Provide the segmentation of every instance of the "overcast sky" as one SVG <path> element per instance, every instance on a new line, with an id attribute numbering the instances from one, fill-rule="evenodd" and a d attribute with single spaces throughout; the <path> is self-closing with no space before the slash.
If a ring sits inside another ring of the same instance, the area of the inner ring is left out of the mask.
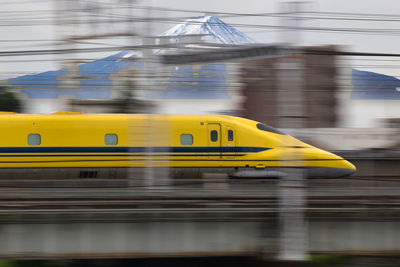
<path id="1" fill-rule="evenodd" d="M 221 13 L 221 19 L 230 24 L 259 42 L 272 43 L 287 41 L 291 39 L 307 45 L 329 44 L 342 45 L 344 50 L 367 52 L 394 53 L 400 53 L 400 2 L 396 0 L 318 0 L 316 1 L 307 1 L 303 6 L 303 11 L 378 14 L 380 19 L 386 19 L 383 15 L 395 15 L 387 18 L 391 21 L 361 20 L 326 20 L 306 19 L 300 23 L 305 27 L 333 28 L 392 29 L 399 31 L 394 33 L 379 34 L 368 32 L 361 33 L 351 32 L 301 31 L 293 36 L 273 28 L 257 27 L 253 25 L 281 25 L 285 22 L 283 18 L 262 16 L 257 17 L 249 16 L 227 16 Z M 53 24 L 58 14 L 53 11 L 59 7 L 60 0 L 2 0 L 2 6 L 0 22 L 0 51 L 52 49 L 61 48 L 54 42 L 63 36 L 65 28 Z M 147 5 L 177 9 L 214 12 L 245 13 L 276 13 L 282 11 L 282 2 L 288 1 L 265 1 L 248 0 L 244 1 L 222 0 L 203 0 L 199 1 L 177 0 L 136 1 L 141 6 Z M 0 57 L 0 79 L 10 78 L 23 74 L 57 69 L 61 67 L 60 62 L 53 60 L 64 57 L 59 55 L 43 55 L 39 56 Z M 363 69 L 398 76 L 399 61 L 375 60 L 369 57 L 369 60 L 350 60 L 355 68 Z M 199 15 L 203 13 L 190 13 L 153 11 L 152 16 L 160 16 L 166 18 L 176 18 L 176 21 L 151 24 L 151 34 L 158 34 L 178 23 L 180 18 Z M 47 21 L 49 25 L 31 25 L 33 21 Z M 91 54 L 83 57 L 95 58 L 102 55 Z M 116 5 L 119 1 L 101 0 Z M 254 26 L 243 27 L 239 24 L 250 24 Z"/>

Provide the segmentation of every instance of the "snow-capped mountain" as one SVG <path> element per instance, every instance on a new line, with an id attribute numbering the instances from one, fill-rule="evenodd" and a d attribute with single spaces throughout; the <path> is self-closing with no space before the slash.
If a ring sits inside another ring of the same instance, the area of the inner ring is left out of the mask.
<path id="1" fill-rule="evenodd" d="M 108 99 L 111 95 L 111 91 L 114 85 L 114 79 L 115 75 L 122 71 L 132 68 L 139 70 L 144 69 L 144 63 L 141 59 L 141 55 L 135 51 L 121 51 L 119 53 L 87 63 L 79 65 L 77 72 L 71 74 L 69 70 L 64 69 L 22 76 L 7 80 L 9 85 L 18 88 L 30 98 L 57 98 L 61 95 L 74 95 L 79 99 Z M 151 92 L 161 98 L 198 98 L 207 99 L 228 97 L 226 90 L 230 84 L 226 79 L 226 66 L 223 64 L 207 64 L 201 66 L 200 69 L 189 66 L 177 66 L 171 67 L 171 76 L 164 84 L 165 90 L 162 92 Z M 255 41 L 234 28 L 228 25 L 218 18 L 213 16 L 205 16 L 187 20 L 185 23 L 176 25 L 159 36 L 168 36 L 201 35 L 204 42 L 225 44 L 230 45 L 240 45 L 244 44 L 255 43 Z M 79 82 L 78 88 L 73 88 L 69 89 L 61 85 L 61 81 L 71 79 L 67 75 L 78 76 Z"/>
<path id="2" fill-rule="evenodd" d="M 400 100 L 400 79 L 391 76 L 378 73 L 353 69 L 352 72 L 352 82 L 353 86 L 352 95 L 351 94 L 352 99 L 363 100 Z"/>
<path id="3" fill-rule="evenodd" d="M 198 18 L 190 19 L 186 20 L 186 22 L 175 26 L 163 33 L 159 36 L 168 36 L 197 35 L 206 35 L 202 37 L 203 41 L 211 43 L 217 43 L 231 45 L 240 45 L 245 44 L 256 43 L 257 42 L 236 29 L 228 25 L 224 22 L 218 18 L 214 16 L 203 16 Z"/>
<path id="4" fill-rule="evenodd" d="M 61 69 L 56 71 L 50 71 L 34 74 L 21 76 L 14 78 L 8 80 L 8 84 L 21 89 L 21 92 L 26 94 L 30 98 L 57 98 L 61 95 L 73 95 L 78 99 L 108 99 L 111 95 L 111 89 L 113 86 L 113 75 L 123 70 L 127 70 L 131 68 L 139 69 L 143 69 L 143 62 L 132 60 L 137 58 L 137 54 L 131 51 L 123 51 L 116 54 L 97 60 L 79 65 L 77 72 L 71 74 L 69 70 L 65 69 Z M 71 79 L 66 75 L 72 75 L 80 80 L 78 88 L 73 88 L 69 89 L 61 85 L 61 81 Z"/>

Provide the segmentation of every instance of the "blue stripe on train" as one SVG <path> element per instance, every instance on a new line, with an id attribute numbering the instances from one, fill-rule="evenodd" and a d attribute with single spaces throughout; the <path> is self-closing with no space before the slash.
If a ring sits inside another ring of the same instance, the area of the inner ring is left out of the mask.
<path id="1" fill-rule="evenodd" d="M 259 152 L 271 149 L 272 148 L 260 147 L 0 147 L 0 153 L 161 153 L 165 152 L 174 153 L 214 153 L 239 152 L 246 153 L 244 152 L 252 153 Z"/>
<path id="2" fill-rule="evenodd" d="M 150 157 L 148 156 L 155 157 L 165 157 L 169 156 L 176 157 L 195 157 L 216 156 L 220 156 L 220 154 L 23 154 L 11 155 L 8 154 L 4 155 L 0 155 L 0 157 L 110 157 L 108 156 L 117 157 Z M 247 154 L 245 154 L 222 154 L 222 156 L 243 156 Z"/>

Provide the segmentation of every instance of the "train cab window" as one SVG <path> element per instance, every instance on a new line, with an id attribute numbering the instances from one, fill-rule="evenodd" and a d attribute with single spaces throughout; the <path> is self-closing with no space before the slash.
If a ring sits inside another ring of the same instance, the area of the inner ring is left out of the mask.
<path id="1" fill-rule="evenodd" d="M 193 143 L 193 136 L 190 134 L 181 134 L 180 139 L 181 146 L 182 145 L 192 145 Z"/>
<path id="2" fill-rule="evenodd" d="M 228 130 L 228 141 L 233 141 L 234 137 L 233 132 L 233 130 Z"/>
<path id="3" fill-rule="evenodd" d="M 277 134 L 285 135 L 286 134 L 270 126 L 264 125 L 266 124 L 258 123 L 257 126 L 258 129 L 264 131 L 265 131 Z"/>
<path id="4" fill-rule="evenodd" d="M 40 145 L 41 143 L 41 138 L 40 134 L 29 134 L 28 137 L 28 144 L 31 145 Z"/>
<path id="5" fill-rule="evenodd" d="M 218 141 L 218 132 L 216 130 L 212 130 L 210 133 L 210 137 L 212 142 L 214 142 Z"/>
<path id="6" fill-rule="evenodd" d="M 108 145 L 117 145 L 118 143 L 118 138 L 117 134 L 106 134 L 105 137 L 105 144 Z"/>

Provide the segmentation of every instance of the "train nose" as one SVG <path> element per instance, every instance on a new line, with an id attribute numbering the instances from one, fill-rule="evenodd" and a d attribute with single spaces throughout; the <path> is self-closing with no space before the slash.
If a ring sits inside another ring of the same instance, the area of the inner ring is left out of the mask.
<path id="1" fill-rule="evenodd" d="M 356 171 L 356 167 L 351 163 L 346 160 L 342 159 L 339 164 L 341 165 L 333 169 L 335 169 L 335 174 L 334 176 L 338 178 L 341 177 L 346 177 L 351 175 L 355 173 Z"/>
<path id="2" fill-rule="evenodd" d="M 355 173 L 356 172 L 356 168 L 353 164 L 339 156 L 332 153 L 328 152 L 325 151 L 326 154 L 331 156 L 330 157 L 334 160 L 330 163 L 332 165 L 328 167 L 332 167 L 336 169 L 336 172 L 338 177 L 343 177 L 351 175 Z"/>
<path id="3" fill-rule="evenodd" d="M 345 168 L 351 170 L 353 174 L 356 170 L 356 168 L 353 164 L 346 160 L 344 160 Z"/>
<path id="4" fill-rule="evenodd" d="M 321 164 L 317 167 L 311 168 L 310 173 L 310 177 L 325 178 L 337 178 L 349 176 L 356 172 L 356 168 L 353 164 L 339 156 L 329 152 L 323 150 L 317 149 L 313 149 L 310 154 L 313 154 L 310 157 L 322 159 Z"/>
<path id="5" fill-rule="evenodd" d="M 336 161 L 336 160 L 331 162 L 327 162 L 325 166 L 312 167 L 308 169 L 308 177 L 313 178 L 340 178 L 349 176 L 355 173 L 356 171 L 356 167 L 352 164 L 346 160 L 342 159 Z"/>

